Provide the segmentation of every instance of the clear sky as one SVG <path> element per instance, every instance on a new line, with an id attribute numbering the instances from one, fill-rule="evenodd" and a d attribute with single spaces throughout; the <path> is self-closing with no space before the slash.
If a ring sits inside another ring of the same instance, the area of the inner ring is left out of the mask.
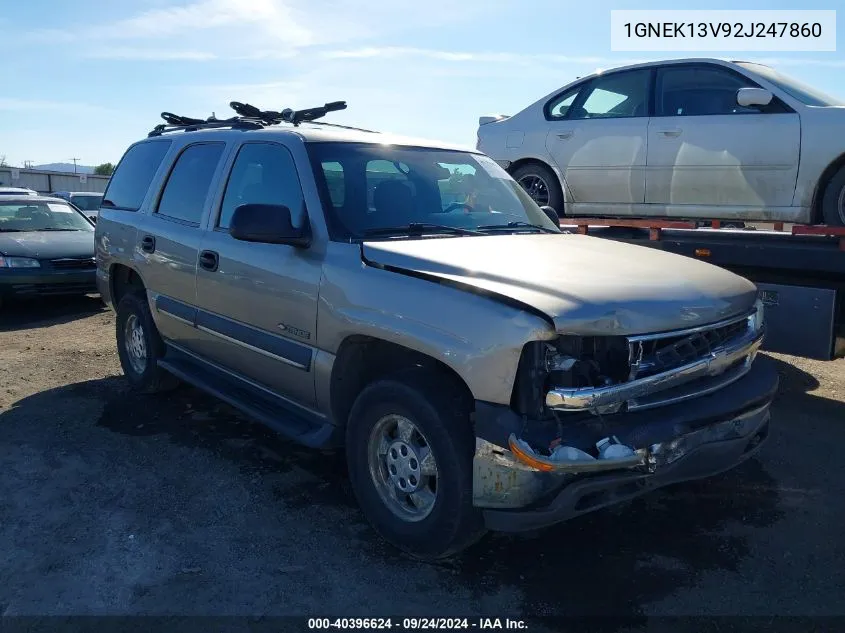
<path id="1" fill-rule="evenodd" d="M 208 0 L 4 0 L 0 23 L 0 154 L 9 164 L 63 162 L 75 156 L 85 165 L 117 161 L 128 144 L 145 135 L 158 122 L 161 110 L 197 117 L 230 116 L 229 101 L 245 101 L 266 109 L 301 108 L 336 100 L 348 100 L 348 110 L 330 115 L 330 121 L 474 145 L 478 115 L 514 112 L 581 75 L 633 61 L 689 55 L 610 53 L 609 31 L 610 9 L 837 9 L 838 50 L 834 53 L 703 54 L 764 61 L 835 96 L 845 97 L 845 10 L 840 0 L 748 0 L 738 7 L 734 1 L 710 0 L 695 5 L 683 0 L 594 1 L 542 0 Z"/>

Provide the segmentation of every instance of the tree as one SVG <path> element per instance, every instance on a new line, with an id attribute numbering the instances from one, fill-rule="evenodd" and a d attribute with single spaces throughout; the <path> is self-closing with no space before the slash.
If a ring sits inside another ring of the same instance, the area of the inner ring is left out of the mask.
<path id="1" fill-rule="evenodd" d="M 98 165 L 94 168 L 94 175 L 100 175 L 109 176 L 113 174 L 115 167 L 112 163 L 109 162 Z"/>

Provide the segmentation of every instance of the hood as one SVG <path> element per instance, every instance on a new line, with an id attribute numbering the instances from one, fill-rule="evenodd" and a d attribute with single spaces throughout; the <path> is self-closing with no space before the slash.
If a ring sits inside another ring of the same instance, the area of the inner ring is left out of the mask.
<path id="1" fill-rule="evenodd" d="M 585 335 L 626 335 L 651 333 L 704 325 L 751 310 L 756 298 L 756 287 L 746 279 L 710 264 L 650 248 L 581 235 L 523 234 L 477 237 L 458 237 L 366 242 L 361 246 L 366 263 L 437 280 L 443 279 L 478 292 L 496 295 L 508 301 L 528 306 L 546 315 L 561 333 Z"/>
<path id="2" fill-rule="evenodd" d="M 41 259 L 70 258 L 87 258 L 94 257 L 94 231 L 47 231 L 45 232 L 20 232 L 0 233 L 0 253 L 8 256 L 27 257 Z"/>

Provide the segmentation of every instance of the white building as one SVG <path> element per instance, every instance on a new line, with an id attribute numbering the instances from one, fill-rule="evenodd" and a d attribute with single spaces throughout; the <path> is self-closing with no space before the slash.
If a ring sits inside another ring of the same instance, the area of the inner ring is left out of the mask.
<path id="1" fill-rule="evenodd" d="M 71 191 L 104 192 L 110 177 L 97 175 L 68 172 L 61 172 L 19 168 L 5 166 L 0 168 L 0 186 L 20 187 L 32 189 L 45 194 L 60 191 Z"/>

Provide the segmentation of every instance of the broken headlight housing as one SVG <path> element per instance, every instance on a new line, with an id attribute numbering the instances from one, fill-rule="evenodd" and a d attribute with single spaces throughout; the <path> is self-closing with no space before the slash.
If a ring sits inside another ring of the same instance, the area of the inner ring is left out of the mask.
<path id="1" fill-rule="evenodd" d="M 549 415 L 545 407 L 545 394 L 551 387 L 578 388 L 607 386 L 627 381 L 630 376 L 629 348 L 627 338 L 623 336 L 573 336 L 563 335 L 552 341 L 540 341 L 528 343 L 523 349 L 512 396 L 512 406 L 517 412 L 530 418 L 543 418 Z"/>

